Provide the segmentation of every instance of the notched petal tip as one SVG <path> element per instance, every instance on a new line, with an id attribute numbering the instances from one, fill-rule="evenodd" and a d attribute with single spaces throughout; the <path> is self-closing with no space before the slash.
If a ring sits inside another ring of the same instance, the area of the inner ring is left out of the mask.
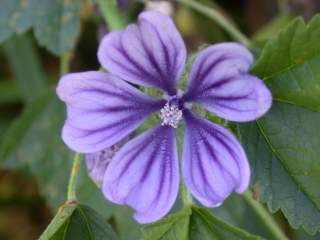
<path id="1" fill-rule="evenodd" d="M 215 85 L 219 86 L 217 83 L 221 80 L 236 76 L 240 74 L 247 73 L 253 61 L 253 56 L 250 51 L 240 44 L 232 42 L 228 42 L 222 43 L 215 44 L 201 51 L 195 60 L 192 66 L 188 81 L 188 88 L 186 94 L 191 101 L 193 99 L 205 89 L 210 88 Z"/>
<path id="2" fill-rule="evenodd" d="M 167 21 L 171 21 L 171 20 L 170 16 L 159 11 L 155 10 L 147 10 L 149 11 L 144 11 L 140 14 L 138 18 L 139 18 L 139 20 L 145 19 L 146 20 L 151 22 L 155 22 L 156 21 L 151 19 L 155 18 L 157 19 L 156 22 L 159 19 L 165 20 L 164 19 Z"/>
<path id="3" fill-rule="evenodd" d="M 271 93 L 263 81 L 251 75 L 246 74 L 240 75 L 221 80 L 218 84 L 212 84 L 213 87 L 198 93 L 194 100 L 211 112 L 222 118 L 232 121 L 239 122 L 246 122 L 256 120 L 265 114 L 270 108 L 272 104 L 272 97 Z"/>
<path id="4" fill-rule="evenodd" d="M 70 98 L 74 89 L 75 84 L 80 84 L 77 82 L 79 78 L 88 78 L 86 77 L 93 78 L 97 78 L 97 75 L 100 75 L 100 72 L 96 71 L 86 71 L 88 72 L 70 73 L 66 74 L 61 77 L 58 83 L 56 88 L 56 92 L 58 96 L 62 101 L 67 102 Z"/>
<path id="5" fill-rule="evenodd" d="M 175 201 L 178 193 L 179 181 L 178 160 L 174 129 L 170 127 L 158 125 L 127 143 L 115 156 L 107 169 L 104 180 L 102 189 L 105 197 L 111 201 L 118 204 L 125 204 L 135 209 L 135 219 L 141 224 L 157 221 L 169 212 Z"/>
<path id="6" fill-rule="evenodd" d="M 186 60 L 186 49 L 183 41 L 172 20 L 167 16 L 158 12 L 144 12 L 140 14 L 137 24 L 131 24 L 123 31 L 111 33 L 104 37 L 99 47 L 98 54 L 98 58 L 102 66 L 111 73 L 127 81 L 137 84 L 158 88 L 170 94 L 175 94 L 175 85 L 181 74 Z"/>
<path id="7" fill-rule="evenodd" d="M 257 84 L 256 88 L 255 86 L 257 97 L 257 101 L 258 109 L 256 118 L 252 119 L 253 120 L 254 120 L 262 116 L 269 111 L 272 105 L 272 102 L 273 100 L 271 92 L 262 80 L 256 78 Z"/>
<path id="8" fill-rule="evenodd" d="M 235 137 L 225 129 L 213 123 L 201 118 L 186 110 L 184 114 L 186 126 L 186 134 L 184 139 L 183 152 L 183 157 L 182 170 L 185 182 L 192 195 L 200 202 L 207 207 L 219 207 L 225 199 L 234 191 L 240 193 L 246 190 L 249 184 L 250 178 L 250 170 L 248 161 L 245 153 L 242 147 Z"/>
<path id="9" fill-rule="evenodd" d="M 161 213 L 154 211 L 151 209 L 144 212 L 140 212 L 136 211 L 133 216 L 136 221 L 140 224 L 150 224 L 158 221 L 164 217 L 168 213 L 166 212 Z"/>
<path id="10" fill-rule="evenodd" d="M 246 122 L 255 120 L 261 117 L 267 113 L 270 109 L 272 105 L 272 95 L 270 91 L 263 81 L 256 77 L 251 75 L 246 75 L 241 77 L 237 80 L 235 82 L 239 87 L 233 91 L 235 92 L 230 91 L 228 96 L 221 100 L 222 101 L 218 100 L 219 103 L 217 105 L 214 109 L 215 113 L 220 116 L 231 121 L 242 122 Z"/>
<path id="11" fill-rule="evenodd" d="M 221 117 L 231 121 L 245 122 L 254 120 L 260 117 L 268 111 L 272 103 L 272 97 L 269 90 L 260 79 L 249 74 L 248 71 L 253 61 L 253 57 L 249 50 L 237 43 L 220 43 L 207 48 L 201 52 L 195 61 L 192 67 L 189 80 L 189 85 L 187 90 L 183 97 L 188 102 L 197 102 L 211 112 Z"/>

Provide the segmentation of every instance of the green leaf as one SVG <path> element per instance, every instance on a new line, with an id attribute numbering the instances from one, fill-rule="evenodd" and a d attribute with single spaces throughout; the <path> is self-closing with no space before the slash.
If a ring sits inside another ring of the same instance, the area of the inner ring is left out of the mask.
<path id="1" fill-rule="evenodd" d="M 275 100 L 305 107 L 315 111 L 320 111 L 320 73 L 319 69 L 320 57 L 320 15 L 316 15 L 307 26 L 301 18 L 296 19 L 284 30 L 279 33 L 276 38 L 268 42 L 256 62 L 252 70 L 254 74 L 265 80 L 272 91 Z"/>
<path id="2" fill-rule="evenodd" d="M 113 231 L 111 227 L 107 224 L 106 220 L 88 206 L 78 204 L 70 203 L 66 203 L 54 218 L 48 227 L 42 235 L 41 234 L 40 240 L 59 240 L 80 239 L 84 239 L 93 240 L 91 239 L 101 240 L 106 239 L 110 240 L 114 240 L 118 239 L 116 235 Z"/>
<path id="3" fill-rule="evenodd" d="M 40 237 L 40 240 L 48 239 L 52 239 L 53 236 L 68 222 L 71 217 L 73 213 L 76 209 L 77 208 L 77 204 L 73 203 L 66 203 L 60 207 L 58 212 L 47 227 L 46 229 Z"/>
<path id="4" fill-rule="evenodd" d="M 253 235 L 241 229 L 228 224 L 212 215 L 208 210 L 201 208 L 193 207 L 190 225 L 190 235 L 189 240 L 195 240 L 199 239 L 204 240 L 224 239 L 233 240 L 235 239 L 240 240 L 258 240 L 263 238 Z"/>
<path id="5" fill-rule="evenodd" d="M 320 181 L 320 131 L 318 125 L 320 121 L 320 40 L 320 17 L 317 16 L 306 26 L 300 18 L 295 20 L 272 40 L 267 43 L 253 69 L 254 73 L 265 81 L 270 88 L 274 97 L 274 102 L 272 108 L 268 114 L 254 123 L 240 125 L 241 136 L 253 169 L 253 184 L 262 201 L 267 203 L 273 213 L 280 208 L 294 228 L 302 227 L 308 232 L 313 234 L 320 230 L 320 189 L 317 185 Z"/>
<path id="6" fill-rule="evenodd" d="M 233 240 L 259 240 L 261 237 L 253 235 L 239 228 L 233 226 L 215 217 L 206 209 L 199 208 L 192 206 L 194 207 L 186 207 L 178 212 L 169 216 L 158 222 L 144 227 L 144 240 L 199 240 L 197 239 L 206 240 L 224 239 Z"/>
<path id="7" fill-rule="evenodd" d="M 0 0 L 0 43 L 10 37 L 15 33 L 21 34 L 31 28 L 33 28 L 36 38 L 40 44 L 44 46 L 56 55 L 60 55 L 66 51 L 71 50 L 74 46 L 77 38 L 80 32 L 80 19 L 82 0 L 9 0 Z"/>
<path id="8" fill-rule="evenodd" d="M 52 93 L 50 94 L 46 94 L 35 101 L 25 110 L 22 114 L 11 126 L 9 130 L 5 133 L 4 138 L 7 140 L 0 146 L 0 161 L 5 161 L 10 155 L 15 153 L 14 152 L 17 148 L 20 142 L 25 135 L 27 135 L 27 132 L 29 129 L 39 116 L 52 98 Z"/>
<path id="9" fill-rule="evenodd" d="M 320 233 L 318 232 L 317 234 L 312 236 L 307 234 L 305 231 L 302 230 L 304 229 L 300 229 L 294 233 L 295 239 L 300 240 L 319 240 L 320 238 Z"/>
<path id="10" fill-rule="evenodd" d="M 0 0 L 0 42 L 4 41 L 13 35 L 13 33 L 23 33 L 31 27 L 32 23 L 32 6 L 29 1 L 23 0 Z"/>
<path id="11" fill-rule="evenodd" d="M 300 107 L 275 102 L 270 112 L 262 119 L 256 123 L 246 124 L 241 126 L 243 142 L 250 160 L 254 175 L 253 180 L 255 186 L 262 200 L 268 203 L 269 208 L 273 213 L 280 208 L 289 221 L 295 229 L 301 225 L 310 233 L 315 233 L 320 227 L 320 222 L 319 197 L 318 199 L 319 190 L 317 184 L 320 180 L 319 155 L 319 144 L 320 144 L 318 123 L 320 120 L 320 114 Z"/>
<path id="12" fill-rule="evenodd" d="M 220 207 L 209 210 L 216 216 L 230 224 L 243 229 L 249 232 L 263 237 L 267 239 L 271 239 L 275 237 L 270 231 L 270 230 L 265 224 L 253 209 L 247 202 L 243 196 L 237 194 L 233 194 L 229 197 L 228 197 Z"/>
<path id="13" fill-rule="evenodd" d="M 143 240 L 188 240 L 189 224 L 189 220 L 191 213 L 191 209 L 187 207 L 177 212 L 179 213 L 172 214 L 158 222 L 148 225 L 143 228 L 144 236 Z"/>
<path id="14" fill-rule="evenodd" d="M 82 0 L 33 0 L 35 5 L 34 6 L 34 19 L 33 23 L 35 35 L 40 45 L 43 45 L 56 55 L 60 55 L 65 52 L 72 49 L 76 42 L 78 36 L 80 32 L 80 19 Z"/>
<path id="15" fill-rule="evenodd" d="M 29 35 L 22 35 L 20 36 L 14 36 L 8 41 L 4 44 L 4 51 L 10 64 L 16 84 L 19 88 L 21 95 L 26 102 L 30 102 L 31 101 L 47 90 L 48 86 L 49 85 L 42 68 L 40 59 L 33 42 Z"/>

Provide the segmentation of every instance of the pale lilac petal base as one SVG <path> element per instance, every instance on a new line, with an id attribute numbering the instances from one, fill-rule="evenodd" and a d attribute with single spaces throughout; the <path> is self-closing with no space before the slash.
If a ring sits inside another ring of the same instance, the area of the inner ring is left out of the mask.
<path id="1" fill-rule="evenodd" d="M 235 137 L 225 129 L 213 123 L 198 117 L 189 111 L 185 109 L 184 116 L 186 127 L 186 132 L 184 140 L 182 160 L 183 158 L 182 167 L 183 177 L 188 188 L 194 197 L 205 206 L 210 207 L 218 206 L 234 191 L 241 193 L 245 191 L 249 185 L 250 173 L 249 164 L 243 149 Z"/>
<path id="2" fill-rule="evenodd" d="M 169 212 L 175 201 L 178 193 L 179 181 L 178 161 L 177 148 L 175 138 L 175 130 L 171 127 L 159 125 L 151 129 L 127 143 L 114 158 L 107 169 L 102 190 L 107 199 L 115 203 L 128 205 L 135 209 L 135 219 L 141 224 L 157 221 Z"/>
<path id="3" fill-rule="evenodd" d="M 89 176 L 95 184 L 99 187 L 101 187 L 106 169 L 111 160 L 111 159 L 108 155 L 108 149 L 106 149 L 106 150 L 98 152 L 99 153 L 86 154 L 85 159 L 87 170 L 87 172 Z"/>
<path id="4" fill-rule="evenodd" d="M 87 170 L 87 172 L 90 178 L 95 182 L 98 187 L 101 187 L 107 167 L 113 158 L 116 153 L 120 150 L 120 148 L 132 138 L 131 133 L 131 135 L 125 138 L 113 145 L 109 147 L 104 150 L 94 153 L 88 154 L 85 155 L 85 159 Z"/>

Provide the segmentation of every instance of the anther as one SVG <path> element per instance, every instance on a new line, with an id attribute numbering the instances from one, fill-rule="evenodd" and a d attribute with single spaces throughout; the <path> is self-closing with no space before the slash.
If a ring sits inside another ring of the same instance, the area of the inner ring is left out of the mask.
<path id="1" fill-rule="evenodd" d="M 179 109 L 177 105 L 173 104 L 170 104 L 168 101 L 160 111 L 160 118 L 162 121 L 161 125 L 166 125 L 170 126 L 174 128 L 177 128 L 179 123 L 182 118 L 183 112 L 182 114 L 182 110 Z"/>

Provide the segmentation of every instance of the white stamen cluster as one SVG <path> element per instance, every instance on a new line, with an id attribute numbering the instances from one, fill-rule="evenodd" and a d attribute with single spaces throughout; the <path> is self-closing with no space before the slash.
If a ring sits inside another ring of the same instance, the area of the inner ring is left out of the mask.
<path id="1" fill-rule="evenodd" d="M 177 106 L 173 104 L 171 105 L 168 103 L 166 103 L 164 107 L 160 110 L 160 117 L 162 121 L 161 125 L 164 126 L 164 125 L 168 125 L 174 128 L 177 128 L 179 123 L 182 118 L 183 113 L 182 112 Z"/>

